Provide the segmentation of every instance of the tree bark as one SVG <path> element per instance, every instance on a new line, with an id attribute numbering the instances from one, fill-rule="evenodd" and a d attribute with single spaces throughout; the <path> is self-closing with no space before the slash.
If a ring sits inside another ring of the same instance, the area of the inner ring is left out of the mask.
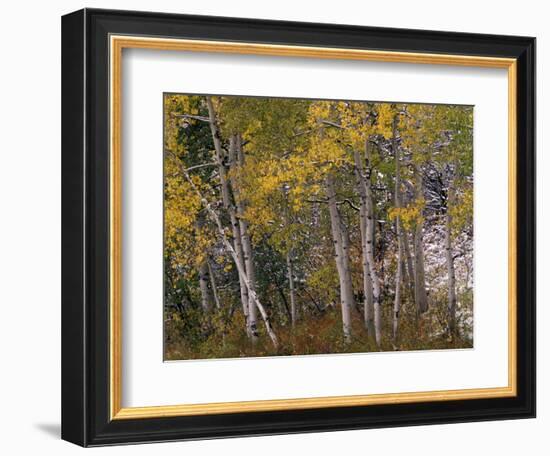
<path id="1" fill-rule="evenodd" d="M 240 223 L 237 218 L 235 206 L 231 204 L 226 209 L 228 210 L 230 217 L 230 222 L 232 227 L 233 241 L 236 253 L 240 265 L 244 270 L 245 266 L 244 256 L 244 250 L 242 242 L 242 236 Z M 239 275 L 240 288 L 241 304 L 243 309 L 243 313 L 245 317 L 246 330 L 249 337 L 252 339 L 253 335 L 250 331 L 249 312 L 249 297 L 248 288 L 244 282 L 242 276 Z M 232 136 L 230 140 L 229 159 L 230 169 L 236 169 L 236 137 Z M 235 176 L 232 183 L 234 188 L 236 187 L 235 182 Z M 228 188 L 227 180 L 225 180 L 225 186 Z"/>
<path id="2" fill-rule="evenodd" d="M 237 211 L 237 217 L 240 229 L 244 263 L 250 287 L 256 292 L 256 272 L 253 254 L 252 242 L 248 230 L 248 223 L 245 218 L 245 204 L 239 190 L 239 184 L 236 180 L 237 169 L 236 168 L 231 171 L 233 182 L 233 194 L 235 198 Z M 255 300 L 251 298 L 249 293 L 248 308 L 248 331 L 252 341 L 256 342 L 258 337 L 257 328 L 257 312 Z M 241 139 L 238 135 L 234 135 L 232 139 L 235 143 L 235 150 L 237 162 L 241 169 L 244 165 L 244 156 L 241 146 Z"/>
<path id="3" fill-rule="evenodd" d="M 239 216 L 239 223 L 241 230 L 241 234 L 243 249 L 244 263 L 248 280 L 249 289 L 248 312 L 248 331 L 253 341 L 256 341 L 258 337 L 257 328 L 257 317 L 256 300 L 250 295 L 250 288 L 256 293 L 256 277 L 253 253 L 250 237 L 248 233 L 248 223 Z"/>
<path id="4" fill-rule="evenodd" d="M 453 178 L 449 177 L 449 186 L 447 195 L 447 199 L 445 231 L 445 244 L 448 279 L 448 329 L 450 337 L 455 338 L 457 330 L 456 325 L 456 308 L 457 304 L 455 271 L 453 254 L 452 249 L 452 216 L 450 211 L 454 198 L 454 185 Z"/>
<path id="5" fill-rule="evenodd" d="M 230 200 L 229 187 L 227 183 L 227 173 L 224 164 L 224 153 L 222 148 L 221 139 L 216 112 L 212 102 L 211 97 L 207 96 L 206 99 L 209 116 L 209 124 L 218 164 L 218 168 L 221 184 L 221 193 L 224 207 L 227 208 L 231 206 Z"/>
<path id="6" fill-rule="evenodd" d="M 398 336 L 399 320 L 400 313 L 401 307 L 401 286 L 403 271 L 403 266 L 402 257 L 403 255 L 402 240 L 400 236 L 398 236 L 398 255 L 396 276 L 395 287 L 395 293 L 393 311 L 392 330 L 392 334 L 394 342 L 397 341 Z M 396 221 L 396 228 L 399 232 L 399 227 L 400 223 L 398 218 Z"/>
<path id="7" fill-rule="evenodd" d="M 206 259 L 200 266 L 198 275 L 199 279 L 199 285 L 201 293 L 201 304 L 202 308 L 205 313 L 212 311 L 212 304 L 210 295 L 209 286 L 208 288 L 210 278 L 209 275 L 209 269 L 208 264 Z"/>
<path id="8" fill-rule="evenodd" d="M 342 241 L 342 262 L 344 273 L 344 281 L 345 281 L 348 298 L 349 305 L 348 306 L 350 310 L 354 308 L 355 302 L 352 281 L 351 270 L 350 263 L 351 265 L 350 254 L 350 242 L 349 233 L 347 227 L 342 219 L 340 215 L 340 229 Z"/>
<path id="9" fill-rule="evenodd" d="M 407 277 L 407 287 L 408 285 L 410 299 L 414 299 L 414 272 L 413 261 L 411 253 L 409 246 L 409 234 L 407 230 L 402 226 L 401 226 L 403 254 L 405 258 L 407 269 L 406 267 Z"/>
<path id="10" fill-rule="evenodd" d="M 423 227 L 424 223 L 422 213 L 416 223 L 414 233 L 415 279 L 415 301 L 418 314 L 421 314 L 427 311 L 428 307 L 428 303 L 425 280 L 424 257 L 423 240 Z M 423 197 L 423 185 L 422 172 L 419 165 L 415 165 L 415 189 L 417 201 Z"/>
<path id="11" fill-rule="evenodd" d="M 395 221 L 396 231 L 396 236 L 398 247 L 397 267 L 395 283 L 395 293 L 393 310 L 392 329 L 392 334 L 395 342 L 398 336 L 399 317 L 401 306 L 401 286 L 403 271 L 403 253 L 401 225 L 400 217 L 398 214 Z M 392 127 L 392 148 L 394 153 L 395 165 L 395 181 L 394 202 L 396 209 L 400 209 L 402 205 L 401 202 L 401 194 L 400 157 L 399 148 L 397 142 L 397 136 L 398 114 L 394 116 Z"/>
<path id="12" fill-rule="evenodd" d="M 292 251 L 293 250 L 289 249 L 286 260 L 287 264 L 287 271 L 289 287 L 290 305 L 291 320 L 291 324 L 294 329 L 297 317 L 296 300 L 296 295 L 294 279 L 294 268 L 292 255 Z"/>
<path id="13" fill-rule="evenodd" d="M 374 257 L 373 253 L 374 237 L 374 226 L 370 180 L 371 169 L 367 169 L 365 172 L 359 151 L 354 151 L 355 170 L 357 181 L 357 188 L 360 198 L 360 226 L 362 250 L 363 282 L 364 296 L 364 322 L 367 333 L 371 338 L 376 339 L 376 334 L 374 322 L 374 302 L 379 307 L 379 298 L 380 293 L 377 273 L 374 266 Z M 368 139 L 365 144 L 365 160 L 370 164 L 369 147 Z"/>
<path id="14" fill-rule="evenodd" d="M 382 318 L 380 280 L 376 267 L 374 258 L 375 238 L 375 232 L 374 209 L 371 185 L 370 177 L 372 173 L 369 171 L 366 188 L 367 198 L 367 256 L 369 264 L 369 268 L 373 290 L 373 300 L 374 322 L 375 338 L 378 348 L 381 344 L 382 334 Z M 367 162 L 371 162 L 370 149 L 368 140 L 365 145 L 365 151 Z"/>
<path id="15" fill-rule="evenodd" d="M 333 177 L 329 171 L 326 181 L 326 187 L 333 240 L 335 251 L 335 259 L 339 277 L 342 318 L 344 340 L 348 343 L 351 339 L 352 330 L 351 325 L 351 315 L 350 311 L 354 301 L 348 257 L 344 250 L 343 227 L 341 216 L 337 207 L 336 196 Z"/>
<path id="16" fill-rule="evenodd" d="M 210 283 L 215 305 L 218 310 L 221 309 L 221 304 L 219 298 L 215 277 L 209 260 L 207 260 L 208 271 L 210 279 Z"/>

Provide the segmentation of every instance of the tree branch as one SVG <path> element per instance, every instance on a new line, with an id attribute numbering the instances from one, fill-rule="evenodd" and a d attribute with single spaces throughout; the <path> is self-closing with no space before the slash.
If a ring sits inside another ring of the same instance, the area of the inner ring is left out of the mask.
<path id="1" fill-rule="evenodd" d="M 171 113 L 171 115 L 177 118 L 190 119 L 196 120 L 204 122 L 210 123 L 210 119 L 207 117 L 195 115 L 185 114 L 181 114 Z"/>
<path id="2" fill-rule="evenodd" d="M 321 123 L 325 125 L 331 126 L 340 129 L 344 129 L 344 127 L 337 123 L 326 120 L 321 120 Z"/>
<path id="3" fill-rule="evenodd" d="M 336 202 L 337 205 L 340 205 L 346 203 L 353 209 L 356 211 L 360 211 L 360 208 L 353 203 L 350 199 L 344 199 L 344 200 Z"/>
<path id="4" fill-rule="evenodd" d="M 304 200 L 309 203 L 319 203 L 324 204 L 328 203 L 328 200 L 309 199 Z"/>
<path id="5" fill-rule="evenodd" d="M 186 170 L 187 172 L 192 171 L 198 169 L 209 167 L 217 166 L 220 164 L 217 162 L 211 162 L 209 163 L 202 164 L 200 165 L 196 165 L 186 168 Z"/>

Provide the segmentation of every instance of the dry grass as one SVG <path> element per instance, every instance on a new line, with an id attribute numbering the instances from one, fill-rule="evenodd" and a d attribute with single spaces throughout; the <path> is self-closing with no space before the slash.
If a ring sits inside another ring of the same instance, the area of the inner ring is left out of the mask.
<path id="1" fill-rule="evenodd" d="M 273 325 L 279 339 L 279 346 L 276 350 L 264 331 L 260 322 L 260 339 L 254 344 L 249 341 L 244 331 L 244 322 L 240 314 L 235 314 L 231 320 L 227 322 L 221 315 L 213 314 L 207 322 L 199 313 L 192 320 L 184 323 L 176 318 L 167 321 L 165 329 L 165 360 L 228 358 L 347 353 L 357 353 L 383 351 L 429 350 L 442 349 L 473 348 L 472 340 L 460 338 L 450 339 L 445 333 L 439 313 L 435 308 L 418 318 L 407 313 L 407 308 L 403 309 L 398 340 L 393 342 L 391 335 L 391 307 L 384 305 L 384 335 L 380 349 L 368 335 L 363 324 L 363 318 L 359 311 L 353 312 L 352 325 L 353 335 L 350 343 L 345 343 L 343 339 L 340 313 L 339 309 L 330 309 L 320 316 L 310 316 L 298 322 L 294 329 L 287 324 Z"/>

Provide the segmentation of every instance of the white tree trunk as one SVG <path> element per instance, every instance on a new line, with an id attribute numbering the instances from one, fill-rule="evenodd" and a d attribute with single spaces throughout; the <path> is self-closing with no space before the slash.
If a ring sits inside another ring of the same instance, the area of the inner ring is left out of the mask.
<path id="1" fill-rule="evenodd" d="M 402 240 L 403 252 L 406 262 L 407 270 L 407 284 L 409 291 L 410 299 L 414 299 L 414 273 L 413 262 L 409 246 L 409 234 L 407 230 L 401 225 Z"/>
<path id="2" fill-rule="evenodd" d="M 227 182 L 227 173 L 224 164 L 224 153 L 222 148 L 221 139 L 216 112 L 212 102 L 211 97 L 206 96 L 206 100 L 209 114 L 209 124 L 218 164 L 218 168 L 221 184 L 221 193 L 224 207 L 227 208 L 231 206 L 230 199 L 229 188 Z"/>
<path id="3" fill-rule="evenodd" d="M 455 337 L 457 332 L 456 323 L 456 308 L 457 304 L 455 271 L 453 254 L 452 249 L 452 216 L 450 212 L 451 206 L 454 200 L 454 183 L 452 177 L 449 180 L 449 186 L 447 196 L 446 221 L 445 228 L 445 243 L 446 257 L 448 276 L 448 329 L 450 337 Z"/>
<path id="4" fill-rule="evenodd" d="M 344 222 L 340 216 L 340 229 L 342 241 L 342 254 L 343 252 L 342 262 L 344 270 L 344 279 L 346 286 L 347 295 L 349 298 L 349 310 L 353 309 L 355 302 L 352 283 L 351 269 L 350 264 L 351 264 L 350 255 L 350 240 L 348 230 Z"/>
<path id="5" fill-rule="evenodd" d="M 398 234 L 397 238 L 398 242 L 398 249 L 397 268 L 395 284 L 395 294 L 393 310 L 392 333 L 394 341 L 397 341 L 398 335 L 399 320 L 399 316 L 401 308 L 401 286 L 403 271 L 403 263 L 402 259 L 403 255 L 402 240 L 400 235 L 399 237 L 400 225 L 399 216 L 396 221 L 396 229 Z"/>
<path id="6" fill-rule="evenodd" d="M 418 313 L 421 314 L 427 311 L 428 305 L 425 278 L 423 239 L 423 220 L 422 216 L 417 220 L 414 232 L 415 282 L 415 301 Z M 422 172 L 420 167 L 416 164 L 415 169 L 415 178 L 416 198 L 418 199 L 423 197 L 423 185 Z"/>
<path id="7" fill-rule="evenodd" d="M 200 266 L 198 275 L 199 279 L 199 285 L 201 293 L 201 304 L 202 308 L 205 313 L 212 311 L 212 304 L 210 296 L 210 292 L 208 286 L 210 278 L 209 277 L 209 268 L 206 259 Z"/>
<path id="8" fill-rule="evenodd" d="M 403 271 L 403 254 L 402 237 L 400 216 L 398 215 L 395 220 L 396 236 L 398 247 L 397 267 L 395 283 L 395 293 L 393 311 L 392 328 L 393 338 L 395 342 L 398 336 L 399 316 L 401 305 L 401 286 Z M 395 179 L 394 204 L 396 209 L 400 209 L 402 205 L 401 200 L 401 183 L 400 156 L 399 147 L 397 143 L 397 133 L 398 115 L 395 115 L 392 126 L 392 148 L 394 153 L 395 165 Z"/>
<path id="9" fill-rule="evenodd" d="M 243 247 L 244 261 L 248 282 L 249 290 L 251 289 L 256 293 L 256 276 L 255 269 L 252 246 L 249 234 L 248 233 L 248 224 L 242 217 L 242 209 L 240 209 L 238 204 L 239 222 Z M 250 291 L 249 291 L 248 312 L 248 331 L 253 341 L 256 341 L 258 337 L 257 328 L 257 317 L 256 300 L 251 295 Z"/>
<path id="10" fill-rule="evenodd" d="M 377 344 L 380 348 L 382 336 L 382 318 L 380 282 L 374 259 L 374 237 L 375 229 L 373 203 L 372 193 L 369 172 L 369 176 L 366 182 L 367 204 L 367 256 L 369 264 L 370 275 L 373 288 L 373 300 L 375 339 Z M 370 148 L 367 141 L 365 148 L 366 157 L 370 163 L 371 159 L 370 154 Z"/>
<path id="11" fill-rule="evenodd" d="M 245 218 L 245 204 L 239 191 L 239 183 L 235 181 L 233 185 L 233 193 L 236 201 L 237 215 L 241 236 L 241 240 L 243 251 L 243 256 L 245 268 L 249 283 L 249 287 L 256 291 L 256 272 L 252 244 L 251 239 L 249 234 L 248 223 Z M 249 292 L 248 309 L 248 332 L 253 342 L 257 341 L 258 337 L 257 326 L 257 311 L 255 301 L 251 297 Z M 235 152 L 238 165 L 242 168 L 244 165 L 244 156 L 241 146 L 241 140 L 238 135 L 234 135 L 231 140 L 235 142 Z M 231 171 L 232 179 L 236 178 L 237 169 L 236 168 Z M 231 160 L 231 164 L 235 164 L 235 160 Z"/>
<path id="12" fill-rule="evenodd" d="M 210 280 L 211 287 L 212 293 L 217 310 L 221 309 L 221 305 L 217 289 L 216 280 L 211 266 L 210 261 L 207 260 L 207 263 Z"/>
<path id="13" fill-rule="evenodd" d="M 342 318 L 344 340 L 348 343 L 351 339 L 352 330 L 351 327 L 351 310 L 354 301 L 348 257 L 344 251 L 343 226 L 341 218 L 336 202 L 336 196 L 334 186 L 333 176 L 329 173 L 326 179 L 326 188 L 327 192 L 332 234 L 335 251 L 335 259 L 339 277 Z"/>
<path id="14" fill-rule="evenodd" d="M 294 329 L 297 317 L 296 300 L 296 295 L 294 279 L 294 269 L 293 262 L 292 253 L 291 249 L 288 250 L 286 259 L 287 265 L 287 271 L 289 287 L 290 305 L 291 320 L 291 324 Z"/>
<path id="15" fill-rule="evenodd" d="M 357 188 L 360 198 L 360 225 L 362 252 L 363 282 L 364 297 L 364 323 L 369 337 L 375 338 L 374 313 L 374 301 L 376 295 L 379 306 L 379 288 L 376 293 L 374 289 L 379 287 L 378 283 L 373 283 L 373 281 L 379 282 L 374 265 L 373 246 L 374 242 L 373 235 L 374 237 L 372 206 L 372 199 L 370 193 L 370 172 L 366 175 L 361 159 L 361 155 L 358 151 L 354 151 L 355 170 L 357 181 Z M 366 145 L 366 154 L 368 158 L 368 139 Z"/>

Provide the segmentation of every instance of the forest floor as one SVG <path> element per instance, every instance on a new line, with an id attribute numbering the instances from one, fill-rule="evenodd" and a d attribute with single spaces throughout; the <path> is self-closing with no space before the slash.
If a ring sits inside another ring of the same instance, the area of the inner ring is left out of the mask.
<path id="1" fill-rule="evenodd" d="M 437 331 L 437 318 L 428 313 L 420 318 L 402 318 L 397 341 L 392 341 L 391 334 L 389 308 L 384 316 L 384 331 L 380 349 L 368 335 L 363 323 L 362 315 L 358 312 L 353 312 L 352 325 L 352 340 L 346 344 L 342 337 L 341 318 L 339 308 L 326 309 L 323 314 L 297 322 L 293 329 L 290 324 L 273 326 L 279 340 L 279 346 L 276 350 L 269 338 L 264 332 L 259 321 L 260 337 L 254 344 L 249 340 L 243 330 L 242 316 L 236 313 L 230 322 L 212 319 L 207 323 L 191 328 L 177 320 L 167 321 L 165 327 L 165 360 L 210 359 L 273 356 L 375 352 L 382 351 L 397 351 L 459 349 L 473 348 L 473 340 L 456 337 L 452 340 L 445 333 Z"/>

